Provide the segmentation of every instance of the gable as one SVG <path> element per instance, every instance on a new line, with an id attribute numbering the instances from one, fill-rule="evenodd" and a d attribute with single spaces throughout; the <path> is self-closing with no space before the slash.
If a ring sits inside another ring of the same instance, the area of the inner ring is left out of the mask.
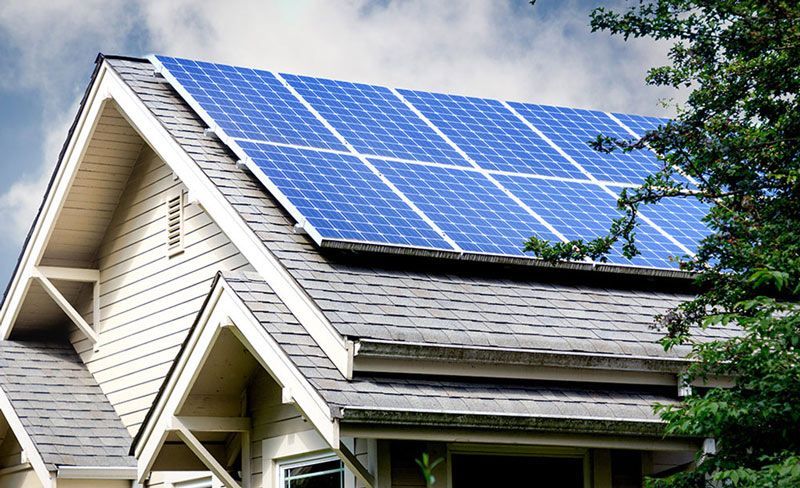
<path id="1" fill-rule="evenodd" d="M 156 153 L 144 134 L 149 130 L 134 126 L 126 110 L 106 90 L 112 76 L 102 67 L 97 74 L 86 103 L 79 116 L 51 188 L 0 313 L 4 335 L 12 339 L 34 340 L 43 337 L 71 343 L 130 433 L 135 433 L 149 407 L 218 271 L 251 269 L 247 260 L 198 202 L 189 200 L 189 190 L 170 165 Z M 172 196 L 181 195 L 180 229 L 181 253 L 169 250 L 167 202 Z"/>

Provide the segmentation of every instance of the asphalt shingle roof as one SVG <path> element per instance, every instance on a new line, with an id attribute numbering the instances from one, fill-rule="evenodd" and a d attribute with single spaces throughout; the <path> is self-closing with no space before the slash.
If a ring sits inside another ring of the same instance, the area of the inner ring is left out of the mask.
<path id="1" fill-rule="evenodd" d="M 150 62 L 109 58 L 109 63 L 195 161 L 266 246 L 305 289 L 337 330 L 349 338 L 465 346 L 661 357 L 683 354 L 685 349 L 666 353 L 656 342 L 664 333 L 653 329 L 654 317 L 689 297 L 678 293 L 633 288 L 640 278 L 634 275 L 619 277 L 619 284 L 593 285 L 537 280 L 535 268 L 524 278 L 491 275 L 465 264 L 458 271 L 430 266 L 426 269 L 409 267 L 402 258 L 359 255 L 346 260 L 341 254 L 320 251 L 308 237 L 293 231 L 294 222 L 255 178 L 237 166 L 232 153 L 218 139 L 204 133 L 205 125 L 186 103 L 154 69 Z M 705 337 L 723 337 L 734 332 L 722 329 L 703 331 Z"/>
<path id="2" fill-rule="evenodd" d="M 61 466 L 110 467 L 136 467 L 136 460 L 128 454 L 131 437 L 92 375 L 69 344 L 23 341 L 0 341 L 0 386 L 49 469 L 54 470 Z"/>
<path id="3" fill-rule="evenodd" d="M 277 342 L 332 409 L 333 415 L 347 418 L 350 411 L 411 412 L 437 414 L 566 419 L 583 419 L 591 421 L 658 423 L 659 419 L 653 412 L 654 403 L 670 403 L 676 401 L 668 395 L 655 393 L 646 389 L 616 388 L 605 385 L 582 385 L 564 386 L 531 381 L 504 382 L 495 380 L 486 381 L 473 379 L 442 380 L 403 376 L 357 375 L 348 382 L 266 283 L 250 273 L 223 274 L 223 279 L 251 311 L 264 328 Z"/>

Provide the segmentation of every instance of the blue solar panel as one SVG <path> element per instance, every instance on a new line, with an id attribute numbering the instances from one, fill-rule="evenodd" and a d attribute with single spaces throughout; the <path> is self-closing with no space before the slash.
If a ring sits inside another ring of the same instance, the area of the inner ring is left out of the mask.
<path id="1" fill-rule="evenodd" d="M 484 169 L 572 178 L 585 178 L 584 174 L 496 100 L 404 90 L 399 92 L 467 154 Z"/>
<path id="2" fill-rule="evenodd" d="M 356 157 L 332 153 L 250 142 L 242 142 L 241 146 L 268 178 L 324 239 L 348 240 L 453 250 L 437 233 Z"/>
<path id="3" fill-rule="evenodd" d="M 616 199 L 596 184 L 548 180 L 517 176 L 498 175 L 496 179 L 566 237 L 572 240 L 579 239 L 588 240 L 608 234 L 612 220 L 623 215 L 616 207 Z M 630 261 L 620 253 L 620 244 L 608 259 L 613 263 L 661 268 L 676 267 L 668 260 L 669 256 L 680 256 L 686 253 L 646 223 L 641 222 L 636 232 L 637 246 L 641 254 Z"/>
<path id="4" fill-rule="evenodd" d="M 473 252 L 517 256 L 523 255 L 522 248 L 525 241 L 532 235 L 553 241 L 559 240 L 551 232 L 480 173 L 473 170 L 463 170 L 423 165 L 373 160 L 373 164 L 416 205 L 464 250 Z"/>
<path id="5" fill-rule="evenodd" d="M 369 85 L 292 75 L 282 75 L 291 86 L 307 101 L 360 153 L 417 161 L 445 163 L 468 166 L 467 161 L 387 88 Z"/>
<path id="6" fill-rule="evenodd" d="M 670 120 L 662 118 L 637 115 L 628 114 L 614 113 L 613 115 L 641 138 L 646 132 L 656 129 L 661 125 L 664 125 Z"/>
<path id="7" fill-rule="evenodd" d="M 647 176 L 660 170 L 660 163 L 650 151 L 636 151 L 629 153 L 616 152 L 609 154 L 596 151 L 588 144 L 600 134 L 629 140 L 632 136 L 604 113 L 595 111 L 530 104 L 512 103 L 510 105 L 599 180 L 632 184 L 640 184 Z"/>
<path id="8" fill-rule="evenodd" d="M 700 241 L 712 232 L 702 220 L 709 213 L 709 206 L 692 197 L 686 198 L 666 198 L 655 204 L 641 206 L 641 214 L 647 217 L 682 244 L 691 250 L 695 251 Z"/>
<path id="9" fill-rule="evenodd" d="M 284 74 L 285 82 L 271 72 L 158 56 L 166 77 L 212 127 L 217 128 L 241 159 L 254 161 L 254 172 L 298 221 L 307 221 L 311 235 L 320 242 L 333 240 L 453 251 L 452 241 L 468 252 L 523 257 L 522 247 L 530 235 L 557 242 L 551 227 L 569 239 L 590 239 L 607 233 L 611 220 L 619 215 L 614 197 L 602 189 L 637 184 L 662 165 L 649 151 L 607 154 L 594 151 L 589 144 L 599 134 L 628 139 L 632 136 L 611 117 L 602 112 L 517 103 L 510 105 L 579 165 L 606 185 L 595 183 L 499 101 L 404 90 L 400 94 L 430 121 L 426 122 L 388 88 Z M 695 200 L 668 200 L 641 209 L 642 214 L 690 250 L 711 231 L 700 221 L 709 209 Z M 646 222 L 641 222 L 636 237 L 642 255 L 628 261 L 617 250 L 608 258 L 614 263 L 674 269 L 668 257 L 685 254 L 679 247 Z M 667 120 L 623 114 L 614 115 L 639 136 Z M 439 130 L 482 169 L 477 169 L 436 132 Z M 520 200 L 511 197 L 487 177 L 487 170 Z M 383 176 L 363 162 L 367 156 Z M 304 103 L 308 102 L 324 120 L 324 124 Z M 547 226 L 529 213 L 531 209 L 547 222 Z M 333 127 L 348 143 L 343 143 L 328 127 Z M 398 189 L 384 183 L 381 177 L 389 179 Z"/>
<path id="10" fill-rule="evenodd" d="M 271 72 L 167 57 L 157 57 L 165 68 L 225 133 L 231 138 L 263 141 L 342 150 L 347 150 L 340 142 Z"/>

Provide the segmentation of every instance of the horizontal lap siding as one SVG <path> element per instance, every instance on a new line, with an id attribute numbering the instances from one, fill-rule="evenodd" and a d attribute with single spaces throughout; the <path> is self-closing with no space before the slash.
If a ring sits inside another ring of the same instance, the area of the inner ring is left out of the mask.
<path id="1" fill-rule="evenodd" d="M 282 404 L 281 388 L 266 371 L 259 369 L 248 390 L 249 414 L 253 421 L 253 428 L 251 440 L 251 488 L 259 488 L 269 486 L 263 479 L 262 441 L 292 433 L 302 432 L 312 428 L 311 424 L 303 419 L 299 412 L 293 404 Z"/>
<path id="2" fill-rule="evenodd" d="M 210 288 L 213 278 L 217 272 L 250 269 L 248 263 L 226 236 L 198 205 L 187 205 L 184 210 L 184 252 L 172 258 L 167 258 L 165 206 L 167 196 L 183 188 L 171 171 L 151 150 L 146 149 L 136 163 L 99 251 L 98 260 L 101 277 L 100 339 L 97 350 L 78 331 L 72 331 L 71 340 L 131 433 L 136 433 Z M 90 324 L 92 320 L 90 293 L 83 293 L 81 308 Z"/>
<path id="3" fill-rule="evenodd" d="M 0 475 L 0 488 L 41 488 L 42 484 L 34 471 L 30 468 L 25 470 L 4 475 Z"/>

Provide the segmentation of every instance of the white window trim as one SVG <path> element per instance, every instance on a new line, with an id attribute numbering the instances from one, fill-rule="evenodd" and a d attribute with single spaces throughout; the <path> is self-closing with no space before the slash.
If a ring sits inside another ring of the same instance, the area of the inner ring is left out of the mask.
<path id="1" fill-rule="evenodd" d="M 550 446 L 497 445 L 487 444 L 459 444 L 449 443 L 447 447 L 446 460 L 446 488 L 452 488 L 452 454 L 462 454 L 483 455 L 487 456 L 496 455 L 552 458 L 556 457 L 578 459 L 582 460 L 583 472 L 583 488 L 591 488 L 592 484 L 591 459 L 589 449 L 581 448 Z"/>
<path id="2" fill-rule="evenodd" d="M 343 477 L 343 486 L 347 487 L 349 486 L 347 474 L 347 468 L 340 458 L 334 452 L 325 452 L 280 460 L 276 461 L 277 481 L 277 488 L 285 488 L 286 477 L 285 476 L 285 471 L 292 468 L 307 466 L 333 461 L 338 461 L 341 466 Z"/>

